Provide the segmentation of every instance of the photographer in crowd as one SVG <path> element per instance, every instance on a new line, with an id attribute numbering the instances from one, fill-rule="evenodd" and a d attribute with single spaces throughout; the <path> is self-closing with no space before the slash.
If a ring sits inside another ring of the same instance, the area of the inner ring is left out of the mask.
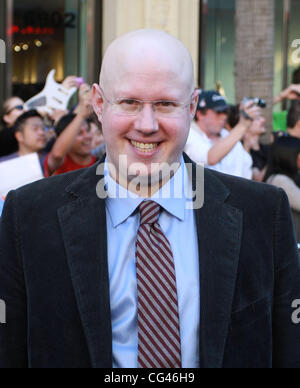
<path id="1" fill-rule="evenodd" d="M 241 115 L 238 124 L 229 133 L 225 128 L 227 120 L 229 107 L 226 102 L 225 98 L 215 91 L 208 91 L 200 93 L 195 123 L 193 123 L 186 146 L 185 151 L 192 160 L 199 164 L 203 163 L 211 169 L 239 177 L 252 179 L 252 158 L 246 151 L 241 142 L 251 125 L 253 120 L 261 116 L 261 110 L 251 100 L 241 108 L 245 111 L 245 115 Z"/>

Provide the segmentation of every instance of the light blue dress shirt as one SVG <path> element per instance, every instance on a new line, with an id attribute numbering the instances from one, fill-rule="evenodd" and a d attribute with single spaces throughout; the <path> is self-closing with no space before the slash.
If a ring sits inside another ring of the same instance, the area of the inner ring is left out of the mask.
<path id="1" fill-rule="evenodd" d="M 137 296 L 136 259 L 135 255 L 137 234 L 140 224 L 140 218 L 138 207 L 145 200 L 133 194 L 117 184 L 110 176 L 106 161 L 105 172 L 105 180 L 108 196 L 106 203 L 108 242 L 108 259 L 110 286 L 110 293 L 113 345 L 113 368 L 138 368 L 138 330 L 137 317 L 138 311 Z M 182 363 L 182 368 L 199 368 L 199 337 L 200 315 L 200 291 L 199 256 L 196 225 L 194 211 L 186 209 L 186 199 L 184 195 L 178 198 L 178 190 L 184 193 L 184 185 L 191 185 L 183 158 L 181 167 L 170 181 L 151 199 L 161 205 L 163 210 L 160 216 L 159 222 L 162 229 L 171 244 L 175 265 L 179 309 Z M 162 193 L 170 191 L 172 195 L 167 198 L 162 198 Z M 116 199 L 114 193 L 119 193 Z"/>
<path id="2" fill-rule="evenodd" d="M 0 217 L 1 217 L 4 205 L 4 200 L 3 202 L 2 198 L 0 198 Z"/>

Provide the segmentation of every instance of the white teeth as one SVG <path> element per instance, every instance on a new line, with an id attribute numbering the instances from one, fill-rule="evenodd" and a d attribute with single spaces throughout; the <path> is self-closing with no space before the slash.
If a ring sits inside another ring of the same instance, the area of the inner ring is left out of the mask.
<path id="1" fill-rule="evenodd" d="M 148 143 L 148 144 L 136 142 L 137 141 L 131 141 L 132 145 L 137 149 L 140 151 L 147 153 L 152 151 L 158 147 L 158 143 Z"/>

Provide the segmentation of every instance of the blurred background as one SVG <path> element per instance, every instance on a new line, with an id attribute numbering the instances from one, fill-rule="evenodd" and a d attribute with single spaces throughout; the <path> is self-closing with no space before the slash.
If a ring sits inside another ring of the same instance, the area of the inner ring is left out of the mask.
<path id="1" fill-rule="evenodd" d="M 7 64 L 0 64 L 0 104 L 11 95 L 18 95 L 26 101 L 42 89 L 48 72 L 52 69 L 56 69 L 56 80 L 61 81 L 67 76 L 73 74 L 83 77 L 86 82 L 90 84 L 97 81 L 103 52 L 111 41 L 125 32 L 139 28 L 155 28 L 162 29 L 178 37 L 188 46 L 194 58 L 196 78 L 199 86 L 204 89 L 213 89 L 217 87 L 227 98 L 230 103 L 241 101 L 243 97 L 260 97 L 271 102 L 275 96 L 292 83 L 300 83 L 300 44 L 300 22 L 300 0 L 123 0 L 0 0 L 0 37 L 7 43 Z M 266 113 L 268 123 L 272 122 L 273 112 L 287 110 L 284 102 L 274 107 L 270 103 Z"/>

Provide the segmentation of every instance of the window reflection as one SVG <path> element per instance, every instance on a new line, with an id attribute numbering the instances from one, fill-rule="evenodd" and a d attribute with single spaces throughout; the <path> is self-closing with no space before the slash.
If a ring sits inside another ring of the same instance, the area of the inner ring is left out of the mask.
<path id="1" fill-rule="evenodd" d="M 206 28 L 205 35 L 206 39 L 205 46 L 206 47 L 205 54 L 205 89 L 212 89 L 216 88 L 216 84 L 220 81 L 229 101 L 234 102 L 235 100 L 234 73 L 235 32 L 235 0 L 208 0 L 206 19 Z"/>
<path id="2" fill-rule="evenodd" d="M 14 0 L 14 18 L 12 30 L 13 40 L 13 93 L 20 96 L 25 100 L 36 94 L 43 88 L 47 74 L 54 68 L 56 71 L 56 81 L 62 81 L 70 70 L 77 74 L 78 66 L 77 56 L 78 40 L 78 12 L 79 0 L 43 0 L 42 5 L 40 0 Z M 73 50 L 73 58 L 66 48 L 70 46 L 69 42 L 72 42 L 71 46 Z"/>

